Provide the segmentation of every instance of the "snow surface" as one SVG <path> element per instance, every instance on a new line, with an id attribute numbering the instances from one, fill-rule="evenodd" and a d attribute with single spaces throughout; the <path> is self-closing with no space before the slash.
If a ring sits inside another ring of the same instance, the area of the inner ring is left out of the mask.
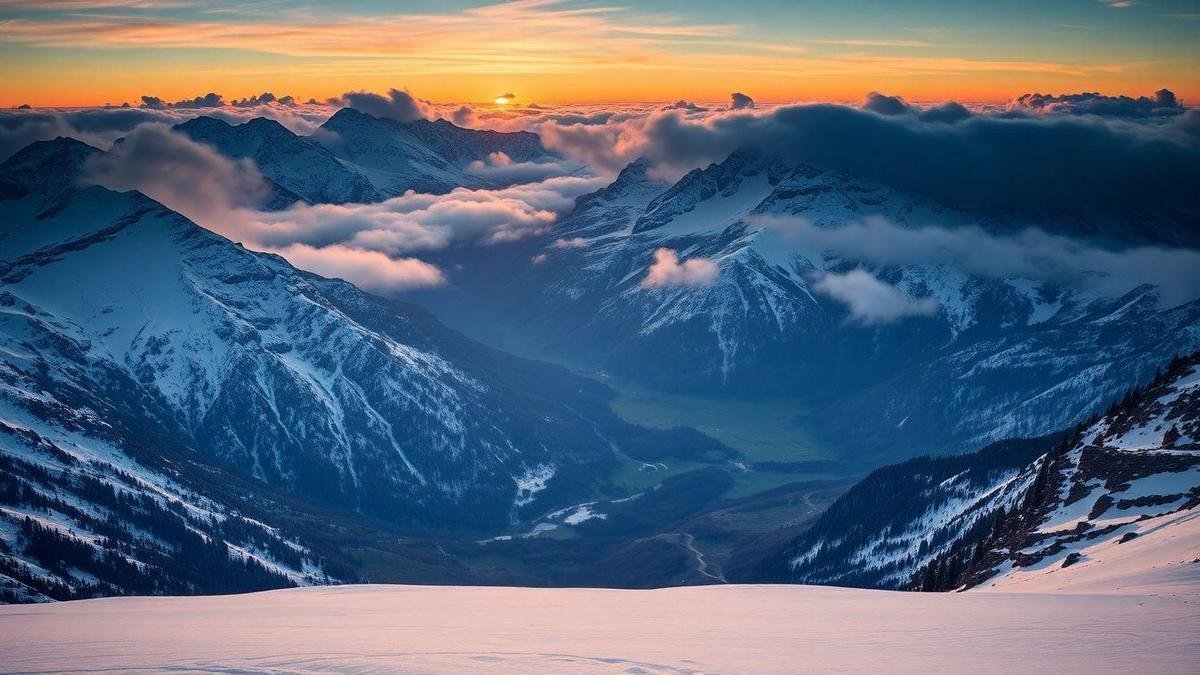
<path id="1" fill-rule="evenodd" d="M 902 672 L 1195 672 L 1200 662 L 1200 615 L 1195 584 L 1175 595 L 980 593 L 943 594 L 894 592 L 807 586 L 710 586 L 647 591 L 417 586 L 351 586 L 295 589 L 234 596 L 158 598 L 112 598 L 45 605 L 0 607 L 0 670 L 5 672 L 83 670 L 189 670 L 253 672 L 359 672 L 370 671 L 459 672 L 625 672 L 630 673 L 871 671 Z"/>

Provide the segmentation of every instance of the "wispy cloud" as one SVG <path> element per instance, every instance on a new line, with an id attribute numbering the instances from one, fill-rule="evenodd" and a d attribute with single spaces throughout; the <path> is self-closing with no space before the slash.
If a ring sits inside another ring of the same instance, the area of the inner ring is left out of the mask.
<path id="1" fill-rule="evenodd" d="M 669 15 L 640 16 L 638 21 L 621 20 L 626 11 L 616 7 L 567 8 L 555 0 L 521 0 L 452 12 L 438 13 L 401 13 L 378 16 L 315 17 L 306 13 L 282 12 L 273 20 L 214 21 L 166 14 L 124 15 L 71 15 L 48 18 L 13 18 L 0 22 L 0 40 L 50 47 L 76 47 L 82 44 L 103 48 L 150 47 L 220 47 L 299 56 L 340 55 L 403 57 L 417 63 L 471 64 L 477 68 L 489 63 L 508 68 L 526 63 L 591 63 L 650 51 L 687 38 L 717 38 L 736 34 L 737 28 L 729 25 L 691 24 Z M 163 0 L 42 0 L 45 7 L 120 7 L 159 8 Z"/>
<path id="2" fill-rule="evenodd" d="M 832 228 L 818 227 L 799 217 L 758 217 L 757 223 L 780 234 L 794 245 L 874 266 L 945 265 L 963 270 L 975 276 L 991 279 L 1025 278 L 1080 288 L 1102 296 L 1119 297 L 1144 284 L 1156 287 L 1163 306 L 1174 306 L 1200 297 L 1200 250 L 1141 246 L 1118 249 L 1105 248 L 1091 242 L 1034 229 L 998 234 L 976 227 L 904 227 L 876 218 Z M 850 303 L 849 296 L 864 297 L 881 306 L 892 295 L 865 278 L 839 280 L 823 292 Z M 921 308 L 927 313 L 936 309 L 936 305 Z"/>
<path id="3" fill-rule="evenodd" d="M 368 290 L 384 292 L 443 285 L 446 280 L 441 270 L 436 266 L 415 258 L 393 258 L 379 252 L 353 248 L 336 244 L 318 248 L 304 244 L 292 244 L 281 248 L 273 249 L 266 247 L 261 249 L 281 255 L 299 268 L 329 277 L 341 278 Z"/>
<path id="4" fill-rule="evenodd" d="M 917 298 L 911 297 L 898 288 L 879 279 L 871 273 L 860 268 L 844 273 L 823 273 L 815 275 L 812 281 L 812 289 L 846 305 L 850 312 L 849 322 L 865 325 L 876 325 L 890 323 L 912 316 L 930 316 L 938 312 L 940 304 L 937 298 L 930 296 Z"/>
<path id="5" fill-rule="evenodd" d="M 677 252 L 669 248 L 658 248 L 653 253 L 653 260 L 641 285 L 646 289 L 676 286 L 702 286 L 710 284 L 717 279 L 719 269 L 715 262 L 707 258 L 695 257 L 681 262 Z"/>
<path id="6" fill-rule="evenodd" d="M 195 4 L 194 0 L 0 0 L 0 9 L 11 9 L 61 11 L 118 9 L 164 9 L 182 7 Z"/>
<path id="7" fill-rule="evenodd" d="M 897 48 L 921 48 L 933 46 L 928 42 L 919 40 L 887 39 L 842 39 L 838 40 L 820 40 L 814 41 L 818 44 L 853 46 L 882 47 Z"/>
<path id="8" fill-rule="evenodd" d="M 320 67 L 324 75 L 346 69 L 361 74 L 399 68 L 408 73 L 547 74 L 593 72 L 598 68 L 667 69 L 785 77 L 871 76 L 955 72 L 1004 72 L 1074 74 L 1122 71 L 1122 63 L 1084 65 L 1051 61 L 960 57 L 896 57 L 868 54 L 806 55 L 806 46 L 748 39 L 746 28 L 734 24 L 698 23 L 681 16 L 639 13 L 617 6 L 575 6 L 556 0 L 520 0 L 455 11 L 393 14 L 315 16 L 308 12 L 281 11 L 272 16 L 252 12 L 217 21 L 211 12 L 172 12 L 68 13 L 52 17 L 18 16 L 0 21 L 0 42 L 58 48 L 226 48 L 312 59 L 335 57 L 339 60 Z M 813 44 L 859 48 L 923 48 L 931 45 L 926 39 L 850 38 L 817 40 Z M 61 0 L 40 0 L 43 6 L 81 7 L 111 3 L 113 7 L 153 9 L 176 0 Z M 941 35 L 940 29 L 912 29 L 929 36 Z M 10 0 L 0 0 L 0 7 L 21 5 Z"/>

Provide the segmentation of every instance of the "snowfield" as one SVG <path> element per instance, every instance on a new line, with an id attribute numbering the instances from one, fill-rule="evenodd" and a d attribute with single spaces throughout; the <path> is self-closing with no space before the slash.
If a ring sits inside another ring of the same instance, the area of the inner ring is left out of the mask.
<path id="1" fill-rule="evenodd" d="M 707 586 L 646 591 L 475 587 L 385 586 L 314 587 L 234 596 L 99 599 L 46 605 L 0 607 L 0 668 L 4 671 L 193 670 L 251 672 L 358 672 L 383 670 L 425 672 L 625 672 L 629 673 L 866 671 L 1079 672 L 1185 673 L 1200 669 L 1200 584 L 1190 583 L 1152 593 L 1043 594 L 1039 593 L 907 593 L 810 586 Z"/>
<path id="2" fill-rule="evenodd" d="M 0 672 L 120 671 L 333 672 L 622 672 L 626 673 L 919 672 L 1079 672 L 1200 673 L 1200 519 L 1193 514 L 1173 514 L 1180 522 L 1145 521 L 1141 536 L 1124 544 L 1098 544 L 1077 565 L 1006 573 L 989 585 L 964 593 L 918 593 L 795 585 L 723 585 L 652 590 L 568 589 L 387 585 L 313 587 L 227 596 L 110 598 L 39 605 L 0 606 Z"/>

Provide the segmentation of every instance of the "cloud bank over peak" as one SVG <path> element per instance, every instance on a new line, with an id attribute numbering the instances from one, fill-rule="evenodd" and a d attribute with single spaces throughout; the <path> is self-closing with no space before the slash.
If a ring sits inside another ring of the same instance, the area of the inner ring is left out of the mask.
<path id="1" fill-rule="evenodd" d="M 404 124 L 421 119 L 428 119 L 434 116 L 433 106 L 430 102 L 416 98 L 409 91 L 392 88 L 384 95 L 362 91 L 345 93 L 339 98 L 330 100 L 329 104 L 349 107 L 374 117 L 393 120 Z"/>
<path id="2" fill-rule="evenodd" d="M 735 92 L 731 94 L 730 110 L 740 110 L 751 109 L 755 107 L 755 101 L 749 96 L 740 92 Z"/>
<path id="3" fill-rule="evenodd" d="M 1095 92 L 1058 95 L 1034 93 L 1025 94 L 1013 100 L 1008 107 L 1012 110 L 1022 110 L 1043 113 L 1082 114 L 1124 118 L 1141 118 L 1171 116 L 1182 114 L 1187 110 L 1173 92 L 1167 89 L 1159 89 L 1151 97 L 1108 96 Z"/>
<path id="4" fill-rule="evenodd" d="M 90 181 L 117 191 L 138 190 L 197 222 L 211 222 L 235 209 L 259 207 L 268 199 L 271 193 L 270 187 L 250 160 L 226 158 L 210 146 L 194 142 L 164 124 L 149 123 L 138 126 L 109 152 L 92 156 L 84 170 Z"/>
<path id="5" fill-rule="evenodd" d="M 863 108 L 822 103 L 697 113 L 673 108 L 590 120 L 546 117 L 525 126 L 541 133 L 545 146 L 612 174 L 639 157 L 648 160 L 658 175 L 669 179 L 722 160 L 739 148 L 755 149 L 790 163 L 804 163 L 842 171 L 962 210 L 993 216 L 1041 217 L 1075 211 L 1119 218 L 1140 210 L 1200 214 L 1200 110 L 1141 122 L 1088 115 L 972 111 L 957 102 L 918 108 L 896 97 L 869 96 Z"/>

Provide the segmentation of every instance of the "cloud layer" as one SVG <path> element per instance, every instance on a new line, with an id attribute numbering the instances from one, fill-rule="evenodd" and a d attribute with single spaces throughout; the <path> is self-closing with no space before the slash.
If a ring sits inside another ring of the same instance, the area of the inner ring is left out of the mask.
<path id="1" fill-rule="evenodd" d="M 613 115 L 595 123 L 544 118 L 534 126 L 548 147 L 612 173 L 638 157 L 646 157 L 662 176 L 674 176 L 725 158 L 733 150 L 747 146 L 795 163 L 804 162 L 843 171 L 960 209 L 993 216 L 1046 217 L 1074 211 L 1123 217 L 1138 211 L 1200 215 L 1200 110 L 1144 123 L 1067 114 L 972 113 L 958 103 L 920 109 L 895 98 L 876 95 L 866 101 L 867 110 L 832 104 L 811 104 L 759 109 L 693 113 L 675 108 L 619 118 Z"/>
<path id="2" fill-rule="evenodd" d="M 116 107 L 61 109 L 32 109 L 0 110 L 0 162 L 32 142 L 66 136 L 78 139 L 106 150 L 115 140 L 128 134 L 137 126 L 145 123 L 178 124 L 202 115 L 219 118 L 232 124 L 241 124 L 257 117 L 274 119 L 298 134 L 309 134 L 328 118 L 336 109 L 324 104 L 297 104 L 288 96 L 277 99 L 268 93 L 217 107 L 177 107 L 173 104 L 156 107 Z M 264 96 L 275 100 L 264 101 Z"/>
<path id="3" fill-rule="evenodd" d="M 444 195 L 419 194 L 413 192 L 375 204 L 297 204 L 283 211 L 245 213 L 215 225 L 226 236 L 276 248 L 298 243 L 320 247 L 340 245 L 394 255 L 436 250 L 463 243 L 488 245 L 518 240 L 548 232 L 559 216 L 572 208 L 576 196 L 596 189 L 601 183 L 595 179 L 561 177 L 497 190 L 472 190 L 460 188 Z"/>
<path id="4" fill-rule="evenodd" d="M 779 232 L 791 245 L 881 267 L 935 264 L 953 266 L 975 276 L 990 279 L 1024 278 L 1077 288 L 1108 297 L 1118 297 L 1146 283 L 1158 287 L 1162 305 L 1173 306 L 1200 297 L 1200 250 L 1143 246 L 1119 249 L 1104 248 L 1076 239 L 1031 228 L 1005 234 L 989 232 L 977 227 L 942 228 L 934 227 L 904 228 L 878 218 L 834 228 L 816 227 L 800 217 L 763 217 L 756 222 Z"/>
<path id="5" fill-rule="evenodd" d="M 301 104 L 268 92 L 228 103 L 216 94 L 136 108 L 0 111 L 0 158 L 33 140 L 69 135 L 104 148 L 120 135 L 129 138 L 92 168 L 97 181 L 118 189 L 138 188 L 202 224 L 250 246 L 291 254 L 312 264 L 323 255 L 328 269 L 349 269 L 373 261 L 392 270 L 363 282 L 377 288 L 402 286 L 405 272 L 418 284 L 445 281 L 417 265 L 386 265 L 376 256 L 353 256 L 350 251 L 373 253 L 393 261 L 454 245 L 489 245 L 547 233 L 580 195 L 604 186 L 608 179 L 587 177 L 587 169 L 608 177 L 639 156 L 649 160 L 654 176 L 670 178 L 747 146 L 791 161 L 847 170 L 895 189 L 1010 223 L 1065 222 L 1076 215 L 1127 220 L 1130 214 L 1148 214 L 1185 225 L 1174 230 L 1194 238 L 1200 235 L 1189 227 L 1200 208 L 1200 110 L 1184 110 L 1169 91 L 1138 98 L 1097 95 L 1022 96 L 1004 109 L 973 110 L 953 102 L 926 107 L 873 91 L 858 107 L 829 104 L 746 107 L 735 94 L 729 107 L 697 104 L 563 107 L 434 105 L 397 88 L 385 95 L 351 92 L 330 102 Z M 468 172 L 523 183 L 504 190 L 457 190 L 442 196 L 410 194 L 371 205 L 300 205 L 278 213 L 259 210 L 265 183 L 250 163 L 232 161 L 169 132 L 166 126 L 203 114 L 237 122 L 268 115 L 297 131 L 311 131 L 338 106 L 350 104 L 369 114 L 400 120 L 446 117 L 478 128 L 539 131 L 546 146 L 567 156 L 565 160 L 519 163 L 498 152 L 467 167 Z M 792 235 L 810 238 L 812 246 L 877 266 L 953 262 L 983 276 L 1021 276 L 1082 285 L 1106 294 L 1119 293 L 1142 281 L 1160 286 L 1165 303 L 1195 296 L 1194 252 L 1149 247 L 1111 251 L 1031 229 L 1004 236 L 975 228 L 903 230 L 874 221 L 821 232 L 805 232 L 792 223 Z M 676 251 L 656 250 L 644 286 L 703 285 L 717 276 L 716 264 L 701 258 L 681 262 Z M 821 279 L 830 298 L 853 292 L 877 302 L 889 296 L 861 275 Z M 872 305 L 860 304 L 855 320 L 869 324 Z M 919 303 L 904 310 L 912 314 L 928 310 Z"/>
<path id="6" fill-rule="evenodd" d="M 207 228 L 254 249 L 281 254 L 302 269 L 344 278 L 371 290 L 395 290 L 446 283 L 442 270 L 411 255 L 459 245 L 495 245 L 547 233 L 560 215 L 572 209 L 576 197 L 604 186 L 604 178 L 556 176 L 497 190 L 457 189 L 441 196 L 413 192 L 375 204 L 296 204 L 284 210 L 264 210 L 260 207 L 271 194 L 270 186 L 249 160 L 233 160 L 159 122 L 138 125 L 109 152 L 92 158 L 86 168 L 87 180 L 116 190 L 137 189 Z M 504 170 L 519 166 L 495 156 L 491 162 Z"/>
<path id="7" fill-rule="evenodd" d="M 425 119 L 431 116 L 433 108 L 431 103 L 418 99 L 407 91 L 393 88 L 385 95 L 366 92 L 347 92 L 338 99 L 329 100 L 329 104 L 341 107 L 350 107 L 363 113 L 382 119 L 390 119 L 403 123 L 407 123 L 420 119 Z"/>
<path id="8" fill-rule="evenodd" d="M 1019 110 L 1030 110 L 1043 113 L 1087 114 L 1112 117 L 1141 118 L 1182 114 L 1186 109 L 1178 100 L 1174 93 L 1166 89 L 1160 89 L 1150 97 L 1108 96 L 1095 92 L 1060 95 L 1026 94 L 1019 97 L 1010 104 L 1010 109 Z"/>

